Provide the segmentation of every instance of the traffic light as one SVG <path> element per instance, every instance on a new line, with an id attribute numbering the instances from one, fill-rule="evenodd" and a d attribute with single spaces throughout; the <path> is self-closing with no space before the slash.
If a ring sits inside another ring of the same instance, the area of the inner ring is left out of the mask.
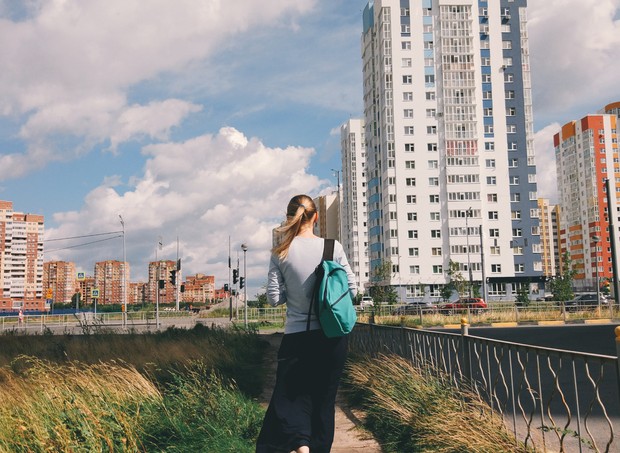
<path id="1" fill-rule="evenodd" d="M 229 286 L 228 284 L 224 284 L 224 291 L 227 292 L 229 291 Z"/>
<path id="2" fill-rule="evenodd" d="M 239 274 L 239 270 L 237 269 L 233 269 L 233 284 L 236 284 L 238 281 Z"/>
<path id="3" fill-rule="evenodd" d="M 158 280 L 159 289 L 164 289 L 165 285 L 165 280 Z"/>
<path id="4" fill-rule="evenodd" d="M 176 266 L 177 271 L 180 271 L 181 269 L 181 261 L 180 257 L 177 261 L 177 268 Z"/>
<path id="5" fill-rule="evenodd" d="M 183 293 L 185 292 L 185 286 L 183 283 L 180 288 L 180 292 Z"/>
<path id="6" fill-rule="evenodd" d="M 176 270 L 171 270 L 170 272 L 170 276 L 169 280 L 172 285 L 176 285 Z"/>
<path id="7" fill-rule="evenodd" d="M 239 282 L 239 289 L 243 289 L 245 284 L 245 279 L 244 277 L 240 277 Z"/>

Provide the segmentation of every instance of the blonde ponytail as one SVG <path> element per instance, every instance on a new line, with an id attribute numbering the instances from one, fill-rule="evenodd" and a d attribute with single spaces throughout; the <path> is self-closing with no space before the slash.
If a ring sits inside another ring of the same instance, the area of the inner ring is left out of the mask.
<path id="1" fill-rule="evenodd" d="M 295 237 L 299 234 L 301 228 L 313 219 L 316 212 L 316 207 L 312 199 L 306 195 L 297 195 L 290 200 L 287 209 L 287 216 L 286 220 L 282 226 L 276 228 L 276 233 L 281 236 L 281 241 L 272 249 L 272 253 L 282 259 L 287 256 L 290 245 Z"/>

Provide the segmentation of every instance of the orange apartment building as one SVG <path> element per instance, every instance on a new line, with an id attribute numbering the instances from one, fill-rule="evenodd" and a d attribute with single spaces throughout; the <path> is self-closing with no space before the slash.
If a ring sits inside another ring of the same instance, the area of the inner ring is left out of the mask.
<path id="1" fill-rule="evenodd" d="M 194 276 L 188 276 L 184 283 L 184 291 L 182 294 L 182 301 L 189 303 L 204 303 L 215 299 L 215 277 L 202 274 L 197 274 Z"/>
<path id="2" fill-rule="evenodd" d="M 114 259 L 95 263 L 95 270 L 94 274 L 95 288 L 99 290 L 99 295 L 98 304 L 124 304 L 124 284 L 128 291 L 130 282 L 129 275 L 129 264 Z"/>
<path id="3" fill-rule="evenodd" d="M 142 304 L 148 302 L 148 284 L 143 282 L 129 282 L 128 304 Z"/>
<path id="4" fill-rule="evenodd" d="M 22 308 L 26 311 L 45 310 L 45 300 L 43 296 L 43 247 L 44 217 L 41 215 L 13 212 L 13 202 L 0 200 L 0 311 L 14 311 Z"/>
<path id="5" fill-rule="evenodd" d="M 611 241 L 617 234 L 610 237 L 609 230 L 608 212 L 617 213 L 617 206 L 620 193 L 620 167 L 618 151 L 617 117 L 609 114 L 593 114 L 576 121 L 566 123 L 554 137 L 558 187 L 560 202 L 559 254 L 569 253 L 573 268 L 576 272 L 575 286 L 590 290 L 596 287 L 596 278 L 611 278 L 613 274 L 611 251 Z M 613 206 L 609 210 L 605 186 L 608 179 L 613 192 L 612 199 Z M 620 250 L 616 237 L 616 248 Z"/>
<path id="6" fill-rule="evenodd" d="M 43 269 L 43 294 L 48 294 L 51 290 L 52 298 L 55 303 L 71 303 L 73 296 L 79 288 L 77 281 L 76 268 L 74 262 L 56 261 L 44 262 Z"/>
<path id="7" fill-rule="evenodd" d="M 81 305 L 90 305 L 94 303 L 92 296 L 91 298 L 92 291 L 95 287 L 95 278 L 91 276 L 87 276 L 82 280 L 78 281 L 78 285 L 79 291 L 81 295 Z"/>
<path id="8" fill-rule="evenodd" d="M 170 260 L 161 260 L 149 263 L 148 282 L 148 301 L 153 304 L 156 303 L 157 295 L 157 291 L 159 291 L 159 304 L 174 304 L 176 301 L 176 288 L 170 281 L 170 272 L 176 269 L 176 261 Z M 181 276 L 177 275 L 176 280 L 180 290 Z M 163 281 L 164 288 L 158 288 L 158 281 Z"/>

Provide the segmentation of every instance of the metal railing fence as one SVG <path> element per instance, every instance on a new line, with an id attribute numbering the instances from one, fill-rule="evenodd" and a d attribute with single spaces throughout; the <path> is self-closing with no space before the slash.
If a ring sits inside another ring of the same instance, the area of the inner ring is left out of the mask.
<path id="1" fill-rule="evenodd" d="M 440 379 L 447 380 L 457 389 L 463 386 L 472 389 L 488 403 L 490 410 L 500 413 L 508 426 L 526 447 L 539 451 L 581 452 L 586 451 L 609 452 L 620 451 L 618 428 L 620 424 L 620 369 L 617 357 L 540 347 L 470 336 L 465 323 L 460 334 L 369 324 L 358 324 L 350 336 L 350 347 L 352 351 L 376 356 L 380 354 L 396 354 L 409 360 L 414 366 L 431 373 Z"/>

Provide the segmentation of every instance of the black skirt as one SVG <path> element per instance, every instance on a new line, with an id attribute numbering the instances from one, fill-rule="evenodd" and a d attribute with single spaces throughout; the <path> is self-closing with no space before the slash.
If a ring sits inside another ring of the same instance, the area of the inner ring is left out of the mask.
<path id="1" fill-rule="evenodd" d="M 329 453 L 334 435 L 335 398 L 347 355 L 347 337 L 327 338 L 320 329 L 310 331 L 284 335 L 278 354 L 278 363 L 275 386 L 257 443 L 256 453 L 289 453 L 302 446 L 308 446 L 312 453 Z"/>

